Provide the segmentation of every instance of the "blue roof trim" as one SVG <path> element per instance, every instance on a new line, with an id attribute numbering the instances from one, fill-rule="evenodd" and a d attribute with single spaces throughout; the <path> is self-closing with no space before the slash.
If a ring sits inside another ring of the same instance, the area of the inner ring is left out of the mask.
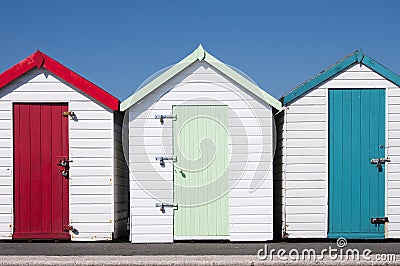
<path id="1" fill-rule="evenodd" d="M 315 77 L 303 83 L 297 87 L 287 94 L 282 97 L 282 101 L 284 105 L 289 103 L 306 93 L 318 85 L 337 74 L 356 62 L 361 63 L 367 66 L 376 72 L 397 85 L 400 86 L 400 76 L 391 71 L 379 63 L 367 56 L 360 50 L 358 50 L 348 56 L 344 58 L 325 70 Z"/>
<path id="2" fill-rule="evenodd" d="M 362 63 L 370 68 L 382 76 L 389 80 L 395 84 L 400 87 L 400 76 L 390 70 L 371 58 L 367 56 L 364 56 L 363 60 L 360 62 Z"/>

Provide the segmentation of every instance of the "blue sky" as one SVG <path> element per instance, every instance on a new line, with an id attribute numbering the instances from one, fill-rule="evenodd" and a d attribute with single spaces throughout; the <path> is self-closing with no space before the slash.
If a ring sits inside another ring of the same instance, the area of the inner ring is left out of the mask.
<path id="1" fill-rule="evenodd" d="M 120 1 L 83 0 L 77 1 L 18 1 L 1 1 L 1 14 L 2 36 L 0 44 L 0 72 L 4 71 L 38 49 L 59 61 L 122 100 L 129 96 L 143 81 L 155 72 L 180 60 L 195 49 L 201 42 L 205 49 L 221 60 L 245 72 L 261 87 L 276 97 L 281 95 L 356 49 L 362 48 L 364 52 L 396 73 L 400 74 L 400 1 L 283 1 L 232 1 L 176 1 L 172 0 Z"/>

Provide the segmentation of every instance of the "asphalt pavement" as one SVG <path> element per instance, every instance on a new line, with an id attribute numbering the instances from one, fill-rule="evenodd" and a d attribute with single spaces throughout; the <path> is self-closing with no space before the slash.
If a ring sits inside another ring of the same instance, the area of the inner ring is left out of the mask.
<path id="1" fill-rule="evenodd" d="M 287 251 L 295 249 L 300 251 L 304 249 L 313 249 L 319 254 L 323 249 L 338 248 L 336 241 L 326 241 L 322 242 L 318 241 L 292 241 L 290 242 L 263 242 L 239 243 L 201 242 L 190 242 L 167 244 L 140 244 L 108 242 L 61 242 L 57 243 L 51 242 L 6 242 L 0 243 L 0 256 L 86 256 L 149 256 L 172 255 L 185 255 L 189 256 L 202 255 L 257 255 L 258 250 L 267 248 L 270 253 L 273 248 L 276 251 L 283 249 Z M 349 241 L 343 250 L 350 249 L 357 249 L 361 251 L 369 248 L 373 254 L 400 254 L 400 241 L 364 242 L 360 241 L 354 242 Z"/>
<path id="2" fill-rule="evenodd" d="M 243 265 L 287 265 L 291 264 L 302 265 L 400 265 L 400 241 L 359 241 L 343 243 L 332 241 L 302 240 L 304 241 L 242 243 L 223 242 L 187 242 L 168 244 L 133 244 L 126 242 L 43 242 L 39 241 L 27 242 L 4 241 L 0 243 L 0 266 L 7 265 L 11 266 L 18 265 L 61 265 L 65 266 L 86 265 L 96 266 L 131 265 Z M 300 255 L 305 250 L 313 250 L 317 256 L 309 257 L 294 256 L 297 251 Z M 350 250 L 358 250 L 360 256 L 354 257 L 352 252 L 347 256 L 337 255 L 345 253 Z M 328 250 L 334 250 L 332 255 Z"/>

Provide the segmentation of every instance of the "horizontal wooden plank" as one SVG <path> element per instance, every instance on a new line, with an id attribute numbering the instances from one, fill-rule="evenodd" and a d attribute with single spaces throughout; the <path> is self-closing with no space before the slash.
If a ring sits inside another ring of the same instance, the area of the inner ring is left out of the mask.
<path id="1" fill-rule="evenodd" d="M 313 122 L 315 121 L 324 122 L 328 120 L 327 114 L 323 113 L 324 114 L 313 114 L 295 113 L 288 113 L 286 118 L 287 123 L 291 123 L 308 122 Z"/>
<path id="2" fill-rule="evenodd" d="M 230 229 L 230 230 L 235 232 L 238 233 L 263 233 L 267 230 L 268 226 L 267 227 L 268 223 L 265 223 L 261 224 L 231 224 Z M 271 219 L 263 219 L 270 222 L 271 225 L 272 223 L 272 217 L 269 218 Z"/>
<path id="3" fill-rule="evenodd" d="M 112 240 L 112 232 L 95 232 L 91 233 L 91 232 L 88 233 L 84 232 L 80 232 L 79 235 L 71 235 L 71 240 L 74 241 L 89 241 L 87 242 L 94 241 L 108 241 Z"/>
<path id="4" fill-rule="evenodd" d="M 232 242 L 239 241 L 265 241 L 272 240 L 273 238 L 272 229 L 269 229 L 266 227 L 263 233 L 258 232 L 256 233 L 252 233 L 248 232 L 242 233 L 230 232 L 230 241 L 234 241 Z M 270 232 L 272 233 L 267 233 Z"/>
<path id="5" fill-rule="evenodd" d="M 99 222 L 93 223 L 88 223 L 74 222 L 70 224 L 73 225 L 76 230 L 81 231 L 87 233 L 98 233 L 96 232 L 102 233 L 109 232 L 113 232 L 114 228 L 114 224 L 113 222 L 103 223 L 97 223 Z"/>
<path id="6" fill-rule="evenodd" d="M 9 127 L 4 128 L 0 127 L 0 139 L 6 139 L 8 140 L 12 138 L 12 132 Z"/>
<path id="7" fill-rule="evenodd" d="M 234 215 L 230 217 L 230 224 L 240 224 L 245 225 L 262 224 L 266 227 L 271 224 L 272 217 L 270 212 L 268 215 L 260 213 L 261 214 L 243 215 Z M 267 230 L 265 227 L 265 231 Z"/>
<path id="8" fill-rule="evenodd" d="M 136 189 L 133 185 L 136 182 L 131 182 L 131 188 L 130 192 L 131 198 L 134 202 L 134 199 L 143 199 L 152 198 L 160 200 L 158 201 L 169 202 L 173 202 L 173 194 L 172 185 L 171 183 L 170 188 L 165 187 L 165 188 L 161 190 L 147 189 L 145 191 L 140 187 Z"/>
<path id="9" fill-rule="evenodd" d="M 108 204 L 112 203 L 113 199 L 109 196 L 105 197 L 104 195 L 76 195 L 72 194 L 71 196 L 70 194 L 70 203 L 73 205 L 82 204 L 90 206 L 90 204 L 94 203 L 95 204 Z M 1 197 L 0 199 L 1 201 Z"/>
<path id="10" fill-rule="evenodd" d="M 229 202 L 229 206 L 231 207 L 250 206 L 261 206 L 259 207 L 268 206 L 272 206 L 273 203 L 272 202 L 273 200 L 271 196 L 266 196 L 264 199 L 260 198 L 253 198 L 250 196 L 247 198 L 230 198 Z"/>
<path id="11" fill-rule="evenodd" d="M 72 158 L 76 158 L 74 159 L 83 158 L 113 158 L 113 150 L 108 148 L 94 148 L 96 147 L 88 148 L 79 148 L 75 147 L 70 150 L 71 159 Z M 73 166 L 73 164 L 70 165 Z"/>
<path id="12" fill-rule="evenodd" d="M 70 140 L 73 141 L 76 139 L 78 140 L 97 139 L 111 139 L 113 138 L 112 131 L 108 130 L 91 130 L 85 129 L 87 130 L 76 128 L 72 130 L 70 130 Z"/>
<path id="13" fill-rule="evenodd" d="M 70 110 L 73 110 L 74 112 L 87 111 L 100 111 L 107 112 L 111 114 L 112 114 L 112 111 L 106 109 L 101 105 L 96 103 L 96 101 L 93 101 L 88 100 L 84 101 L 74 101 L 70 102 L 69 106 Z"/>
<path id="14" fill-rule="evenodd" d="M 70 181 L 70 185 L 73 186 L 108 186 L 112 185 L 113 181 L 111 177 L 103 177 L 93 176 L 91 177 L 81 177 L 71 178 Z"/>
<path id="15" fill-rule="evenodd" d="M 301 148 L 289 147 L 289 145 L 286 149 L 286 153 L 288 157 L 291 156 L 306 156 L 311 154 L 321 156 L 326 156 L 326 146 L 317 148 L 313 147 L 299 147 Z"/>
<path id="16" fill-rule="evenodd" d="M 11 194 L 6 195 L 2 194 L 4 195 L 0 195 L 0 205 L 11 205 L 13 200 L 13 195 Z"/>
<path id="17" fill-rule="evenodd" d="M 173 216 L 173 208 L 165 208 L 165 213 L 163 213 L 161 212 L 159 207 L 154 207 L 131 207 L 131 211 L 130 214 L 133 220 L 136 217 L 143 216 L 147 217 L 148 216 L 158 216 L 162 217 L 167 216 Z M 133 203 L 134 205 L 134 200 Z"/>
<path id="18" fill-rule="evenodd" d="M 321 211 L 318 215 L 317 213 L 313 214 L 308 213 L 302 214 L 286 214 L 286 221 L 289 225 L 290 228 L 290 224 L 299 223 L 324 223 L 326 219 L 326 215 L 325 214 L 326 208 L 321 208 Z"/>
<path id="19" fill-rule="evenodd" d="M 13 223 L 13 217 L 11 213 L 11 212 L 9 213 L 0 213 L 0 223 L 4 223 L 8 224 L 8 225 Z M 0 206 L 1 208 L 1 204 Z"/>
<path id="20" fill-rule="evenodd" d="M 135 233 L 137 232 L 132 232 L 132 242 L 135 243 L 164 243 L 173 242 L 173 234 L 171 233 L 159 234 L 161 233 L 142 234 L 139 233 L 141 232 Z"/>
<path id="21" fill-rule="evenodd" d="M 230 207 L 230 215 L 248 215 L 259 214 L 260 212 L 260 207 L 258 206 L 240 206 L 236 207 Z M 273 207 L 271 206 L 265 206 L 263 209 L 264 212 L 272 215 Z"/>
<path id="22" fill-rule="evenodd" d="M 113 168 L 111 167 L 77 167 L 71 166 L 70 171 L 70 178 L 81 177 L 85 177 L 89 176 L 90 177 L 99 176 L 103 176 L 112 177 L 114 173 Z"/>
<path id="23" fill-rule="evenodd" d="M 304 206 L 286 206 L 286 213 L 287 215 L 300 214 L 323 214 L 326 210 L 325 206 L 312 206 L 306 205 Z"/>
<path id="24" fill-rule="evenodd" d="M 312 180 L 307 181 L 303 180 L 303 181 L 294 180 L 296 181 L 290 180 L 286 180 L 285 187 L 286 185 L 286 189 L 323 189 L 327 187 L 327 182 L 323 180 L 321 181 L 310 181 Z"/>
<path id="25" fill-rule="evenodd" d="M 0 217 L 1 215 L 6 216 L 12 216 L 13 208 L 11 204 L 5 205 L 6 204 L 1 204 L 0 207 Z M 8 214 L 10 215 L 5 215 Z"/>
<path id="26" fill-rule="evenodd" d="M 12 187 L 12 186 L 7 185 L 5 186 L 0 186 L 0 195 L 12 195 L 13 192 Z"/>
<path id="27" fill-rule="evenodd" d="M 308 95 L 306 95 L 302 97 L 293 102 L 289 105 L 289 108 L 293 106 L 301 106 L 308 105 L 306 106 L 317 105 L 321 105 L 325 106 L 326 102 L 326 96 L 320 96 L 312 97 L 308 97 Z"/>
<path id="28" fill-rule="evenodd" d="M 0 186 L 12 186 L 13 184 L 13 178 L 10 174 L 10 176 L 0 176 Z M 1 173 L 1 168 L 0 171 Z"/>
<path id="29" fill-rule="evenodd" d="M 326 171 L 326 165 L 324 164 L 310 163 L 306 165 L 302 164 L 291 163 L 288 158 L 286 169 L 286 172 L 289 173 L 325 173 Z"/>
<path id="30" fill-rule="evenodd" d="M 107 186 L 96 186 L 92 185 L 86 186 L 71 186 L 70 190 L 70 194 L 78 195 L 81 194 L 85 195 L 89 194 L 96 195 L 104 195 L 105 197 L 108 195 L 112 195 L 113 191 L 112 190 L 112 184 L 109 183 Z M 0 189 L 1 191 L 1 187 Z"/>
<path id="31" fill-rule="evenodd" d="M 267 189 L 265 188 L 261 188 L 253 190 L 249 190 L 249 188 L 241 189 L 237 188 L 230 191 L 229 194 L 230 199 L 239 198 L 241 199 L 250 197 L 259 199 L 261 198 L 272 197 L 272 193 L 273 193 L 272 187 Z"/>
<path id="32" fill-rule="evenodd" d="M 81 203 L 75 204 L 71 204 L 70 209 L 71 214 L 113 214 L 113 208 L 111 199 L 109 202 L 111 203 L 107 204 L 96 204 L 92 203 L 88 204 L 79 204 Z"/>
<path id="33" fill-rule="evenodd" d="M 327 200 L 323 197 L 312 197 L 312 195 L 309 195 L 309 197 L 301 198 L 286 198 L 286 205 L 289 206 L 303 206 L 301 207 L 308 206 L 323 206 L 327 204 Z"/>
<path id="34" fill-rule="evenodd" d="M 334 80 L 385 80 L 385 78 L 377 73 L 373 71 L 356 71 L 352 70 L 352 71 L 347 70 L 342 72 L 338 75 L 331 79 L 330 80 L 336 79 Z"/>
<path id="35" fill-rule="evenodd" d="M 112 167 L 113 165 L 113 159 L 111 158 L 77 158 L 75 156 L 73 162 L 70 163 L 71 167 L 73 166 L 74 168 L 79 167 L 94 167 L 98 166 L 105 167 L 107 166 Z"/>
<path id="36" fill-rule="evenodd" d="M 347 80 L 333 79 L 322 84 L 320 87 L 332 89 L 336 88 L 340 89 L 343 88 L 347 89 L 347 88 L 368 89 L 372 89 L 377 88 L 377 89 L 390 87 L 394 84 L 385 79 L 373 80 Z"/>
<path id="37" fill-rule="evenodd" d="M 91 130 L 113 130 L 113 124 L 111 121 L 107 120 L 79 120 L 78 122 L 70 123 L 69 125 L 71 130 L 77 129 L 82 130 L 86 129 Z"/>
<path id="38" fill-rule="evenodd" d="M 287 237 L 290 238 L 294 239 L 297 238 L 327 238 L 327 236 L 325 230 L 315 230 L 311 231 L 305 230 L 302 231 L 298 230 L 299 231 L 287 229 L 286 233 L 288 234 Z"/>
<path id="39" fill-rule="evenodd" d="M 2 167 L 11 168 L 13 165 L 13 161 L 11 157 L 4 158 L 0 157 L 0 164 Z"/>
<path id="40" fill-rule="evenodd" d="M 290 164 L 306 164 L 311 163 L 322 164 L 326 163 L 326 157 L 317 155 L 315 156 L 310 156 L 304 155 L 306 156 L 293 156 L 287 157 L 287 162 Z"/>
<path id="41" fill-rule="evenodd" d="M 327 108 L 326 110 L 326 106 L 322 105 L 290 105 L 292 106 L 288 107 L 286 111 L 288 115 L 295 114 L 326 114 Z"/>
<path id="42" fill-rule="evenodd" d="M 287 190 L 286 191 L 286 197 L 297 198 L 306 198 L 312 195 L 315 197 L 325 197 L 326 195 L 326 190 L 324 189 L 289 189 Z"/>
<path id="43" fill-rule="evenodd" d="M 157 215 L 155 216 L 142 216 L 134 217 L 132 220 L 132 225 L 133 227 L 138 226 L 147 226 L 151 224 L 154 225 L 158 226 L 159 225 L 168 225 L 172 226 L 173 222 L 173 216 L 165 216 Z"/>
<path id="44" fill-rule="evenodd" d="M 300 173 L 287 173 L 286 176 L 286 180 L 289 181 L 308 181 L 306 180 L 313 181 L 325 181 L 326 183 L 327 177 L 326 173 L 304 173 L 298 172 Z"/>
<path id="45" fill-rule="evenodd" d="M 105 214 L 80 214 L 74 213 L 70 215 L 70 221 L 75 224 L 76 223 L 113 223 L 114 221 L 114 217 L 111 213 Z"/>
<path id="46" fill-rule="evenodd" d="M 299 123 L 287 123 L 287 131 L 294 130 L 301 131 L 299 130 L 306 131 L 325 131 L 326 129 L 326 122 L 303 122 Z"/>

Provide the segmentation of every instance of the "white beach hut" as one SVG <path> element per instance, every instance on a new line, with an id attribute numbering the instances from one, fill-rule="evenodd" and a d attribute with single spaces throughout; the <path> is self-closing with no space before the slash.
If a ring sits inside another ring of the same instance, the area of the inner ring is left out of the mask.
<path id="1" fill-rule="evenodd" d="M 119 111 L 119 101 L 108 93 L 41 52 L 37 51 L 0 75 L 0 239 L 68 239 L 79 241 L 110 240 L 125 234 L 127 230 L 128 208 L 128 199 L 127 168 L 122 151 L 121 130 L 123 116 Z"/>
<path id="2" fill-rule="evenodd" d="M 273 206 L 272 201 L 273 118 L 271 110 L 281 108 L 280 102 L 273 98 L 242 73 L 218 60 L 199 46 L 195 51 L 178 63 L 154 76 L 130 97 L 121 104 L 121 111 L 127 110 L 129 121 L 130 214 L 130 234 L 132 242 L 172 242 L 176 240 L 201 240 L 262 241 L 272 239 Z"/>
<path id="3" fill-rule="evenodd" d="M 400 182 L 398 178 L 400 161 L 400 77 L 360 51 L 355 51 L 282 97 L 284 108 L 276 117 L 279 138 L 275 163 L 275 195 L 277 196 L 276 217 L 281 223 L 282 236 L 288 238 L 337 238 L 341 237 L 359 239 L 400 238 Z"/>

